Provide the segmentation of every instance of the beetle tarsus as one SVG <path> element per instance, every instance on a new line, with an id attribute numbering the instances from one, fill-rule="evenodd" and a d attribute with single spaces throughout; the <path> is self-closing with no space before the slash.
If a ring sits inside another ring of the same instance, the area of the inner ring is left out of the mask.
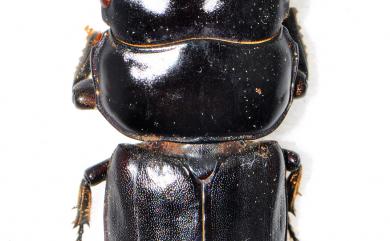
<path id="1" fill-rule="evenodd" d="M 84 232 L 84 226 L 85 224 L 89 225 L 90 216 L 91 200 L 91 194 L 90 185 L 83 179 L 82 184 L 81 182 L 78 200 L 77 210 L 77 214 L 76 218 L 74 222 L 74 228 L 78 228 L 78 236 L 76 240 L 77 241 L 82 241 L 82 236 Z"/>
<path id="2" fill-rule="evenodd" d="M 289 222 L 288 224 L 288 232 L 289 236 L 292 241 L 299 241 L 299 239 L 298 239 L 296 234 L 291 224 Z"/>
<path id="3" fill-rule="evenodd" d="M 83 225 L 80 225 L 78 231 L 78 236 L 76 240 L 77 241 L 82 241 L 82 236 L 84 232 L 84 228 Z"/>
<path id="4" fill-rule="evenodd" d="M 91 186 L 94 186 L 100 183 L 106 179 L 107 169 L 109 164 L 109 160 L 106 160 L 86 170 L 84 176 L 83 180 L 81 181 L 78 198 L 78 202 L 76 207 L 77 209 L 77 214 L 76 218 L 73 223 L 75 228 L 79 227 L 78 232 L 78 236 L 77 241 L 82 241 L 82 236 L 84 232 L 84 225 L 89 225 L 90 220 L 90 216 L 92 201 L 92 197 Z"/>

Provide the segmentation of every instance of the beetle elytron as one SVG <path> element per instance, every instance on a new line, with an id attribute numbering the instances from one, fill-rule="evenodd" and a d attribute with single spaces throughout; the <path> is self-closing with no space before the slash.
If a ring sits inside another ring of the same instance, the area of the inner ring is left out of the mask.
<path id="1" fill-rule="evenodd" d="M 78 241 L 82 238 L 84 225 L 89 223 L 91 204 L 91 186 L 106 180 L 105 213 L 105 241 L 248 241 L 285 241 L 289 235 L 293 240 L 297 239 L 288 221 L 288 212 L 294 212 L 294 201 L 297 194 L 302 172 L 298 154 L 281 148 L 275 141 L 253 141 L 274 131 L 283 120 L 294 98 L 304 96 L 308 74 L 304 51 L 294 9 L 290 9 L 289 0 L 102 0 L 102 16 L 111 29 L 101 33 L 88 29 L 88 41 L 75 76 L 73 88 L 73 100 L 76 106 L 83 109 L 97 108 L 116 129 L 129 137 L 143 141 L 137 145 L 121 144 L 107 160 L 87 170 L 81 184 L 75 226 L 79 228 Z"/>

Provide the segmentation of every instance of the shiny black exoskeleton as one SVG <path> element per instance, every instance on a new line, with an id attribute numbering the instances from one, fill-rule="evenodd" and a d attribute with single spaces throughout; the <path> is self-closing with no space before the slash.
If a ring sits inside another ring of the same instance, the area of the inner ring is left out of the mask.
<path id="1" fill-rule="evenodd" d="M 75 227 L 79 227 L 79 241 L 83 233 L 83 225 L 88 223 L 91 205 L 91 186 L 106 180 L 105 217 L 105 241 L 165 240 L 170 241 L 242 241 L 247 240 L 270 241 L 285 241 L 289 234 L 293 241 L 297 239 L 288 221 L 288 212 L 294 213 L 294 201 L 297 194 L 302 172 L 298 154 L 281 148 L 275 141 L 252 141 L 273 132 L 283 120 L 294 98 L 302 96 L 306 91 L 307 65 L 294 10 L 289 8 L 289 0 L 207 0 L 195 1 L 163 0 L 159 1 L 137 0 L 102 0 L 102 15 L 110 29 L 102 33 L 88 29 L 88 41 L 75 76 L 73 91 L 74 102 L 79 108 L 88 109 L 97 108 L 112 125 L 127 136 L 144 141 L 137 145 L 123 144 L 118 146 L 111 158 L 87 170 L 81 185 Z"/>

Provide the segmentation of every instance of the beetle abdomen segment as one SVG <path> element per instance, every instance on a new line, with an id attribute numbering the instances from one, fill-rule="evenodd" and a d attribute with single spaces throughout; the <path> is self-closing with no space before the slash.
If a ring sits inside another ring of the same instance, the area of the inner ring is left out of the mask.
<path id="1" fill-rule="evenodd" d="M 152 241 L 156 240 L 177 241 L 242 241 L 246 240 L 269 241 L 285 241 L 287 217 L 284 159 L 280 147 L 274 142 L 253 143 L 249 142 L 229 142 L 209 144 L 183 144 L 163 142 L 136 145 L 120 145 L 113 155 L 107 180 L 105 216 L 105 229 L 106 241 Z"/>
<path id="2" fill-rule="evenodd" d="M 173 160 L 169 162 L 161 160 L 162 158 L 152 152 L 148 152 L 135 146 L 119 146 L 113 156 L 107 179 L 105 217 L 105 241 L 136 241 L 140 240 L 147 241 L 196 241 L 200 228 L 198 221 L 199 217 L 199 204 L 194 190 L 194 186 L 186 170 L 181 166 L 176 165 Z"/>
<path id="3" fill-rule="evenodd" d="M 280 34 L 271 40 L 261 44 L 238 44 L 209 40 L 194 40 L 157 48 L 139 48 L 123 45 L 107 33 L 101 44 L 93 51 L 93 68 L 95 85 L 99 94 L 97 98 L 98 108 L 112 125 L 127 136 L 143 140 L 159 139 L 186 142 L 215 141 L 259 138 L 266 135 L 275 129 L 283 119 L 292 101 L 292 87 L 296 72 L 298 58 L 296 45 L 285 28 Z"/>
<path id="4" fill-rule="evenodd" d="M 265 142 L 249 148 L 242 154 L 230 157 L 221 165 L 213 180 L 210 193 L 210 214 L 212 235 L 209 240 L 216 241 L 222 241 L 233 240 L 242 241 L 246 240 L 267 241 L 285 241 L 286 235 L 287 211 L 286 207 L 285 168 L 282 154 L 279 146 L 275 143 L 269 143 Z"/>

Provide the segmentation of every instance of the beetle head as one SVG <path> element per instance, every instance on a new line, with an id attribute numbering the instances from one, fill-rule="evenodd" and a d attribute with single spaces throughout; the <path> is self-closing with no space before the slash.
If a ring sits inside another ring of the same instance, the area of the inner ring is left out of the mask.
<path id="1" fill-rule="evenodd" d="M 282 22 L 287 15 L 289 8 L 289 0 L 283 0 L 174 0 L 101 0 L 103 20 L 110 26 L 112 34 L 116 37 L 126 42 L 142 44 L 169 42 L 195 37 L 221 38 L 239 41 L 250 41 L 268 38 L 277 35 L 282 25 Z"/>

